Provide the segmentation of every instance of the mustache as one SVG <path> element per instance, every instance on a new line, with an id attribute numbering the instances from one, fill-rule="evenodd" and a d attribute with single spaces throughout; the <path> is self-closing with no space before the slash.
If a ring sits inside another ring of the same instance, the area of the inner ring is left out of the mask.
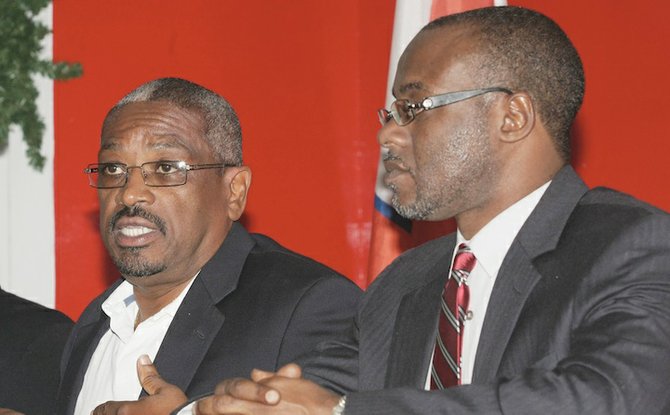
<path id="1" fill-rule="evenodd" d="M 398 161 L 402 162 L 402 159 L 396 155 L 391 152 L 392 151 L 386 151 L 388 152 L 384 152 L 382 156 L 382 161 Z"/>
<path id="2" fill-rule="evenodd" d="M 147 220 L 153 223 L 162 234 L 166 236 L 166 228 L 165 221 L 161 218 L 151 213 L 137 205 L 131 207 L 125 206 L 120 210 L 113 215 L 110 221 L 110 229 L 114 229 L 117 222 L 120 218 L 125 217 L 139 217 Z"/>

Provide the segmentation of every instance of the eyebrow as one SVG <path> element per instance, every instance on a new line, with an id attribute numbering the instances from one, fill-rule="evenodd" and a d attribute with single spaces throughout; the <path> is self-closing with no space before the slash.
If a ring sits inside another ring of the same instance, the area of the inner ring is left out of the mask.
<path id="1" fill-rule="evenodd" d="M 397 94 L 401 94 L 405 93 L 409 91 L 423 91 L 429 93 L 431 92 L 425 87 L 423 83 L 419 81 L 412 82 L 406 83 L 400 86 L 397 91 L 392 91 L 393 96 L 397 98 Z"/>

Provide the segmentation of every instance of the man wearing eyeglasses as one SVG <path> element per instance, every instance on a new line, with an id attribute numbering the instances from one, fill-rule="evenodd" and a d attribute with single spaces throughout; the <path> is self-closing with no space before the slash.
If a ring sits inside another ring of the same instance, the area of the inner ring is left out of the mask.
<path id="1" fill-rule="evenodd" d="M 147 406 L 165 414 L 180 403 L 161 397 L 142 374 L 152 361 L 180 400 L 210 392 L 222 375 L 243 376 L 259 364 L 271 371 L 295 359 L 321 341 L 338 339 L 349 324 L 360 290 L 347 279 L 324 266 L 284 248 L 267 237 L 248 233 L 237 221 L 244 211 L 252 173 L 242 162 L 240 125 L 232 107 L 216 93 L 183 79 L 167 78 L 146 83 L 127 95 L 108 113 L 103 125 L 98 161 L 85 169 L 91 187 L 97 188 L 100 205 L 100 230 L 105 245 L 122 278 L 88 306 L 77 323 L 64 352 L 61 383 L 56 414 L 114 413 L 134 409 L 142 414 Z M 145 389 L 151 396 L 136 402 Z"/>
<path id="2" fill-rule="evenodd" d="M 323 343 L 311 357 L 301 361 L 304 378 L 299 367 L 290 364 L 276 373 L 253 371 L 252 380 L 236 379 L 221 382 L 214 395 L 196 403 L 197 414 L 418 414 L 600 414 L 670 414 L 670 395 L 667 391 L 670 367 L 670 215 L 622 193 L 600 187 L 590 191 L 570 166 L 569 130 L 583 98 L 584 84 L 581 60 L 568 38 L 553 21 L 533 11 L 511 7 L 482 9 L 441 18 L 427 25 L 411 42 L 399 61 L 393 89 L 397 102 L 379 113 L 383 125 L 378 135 L 386 166 L 385 184 L 393 190 L 395 210 L 410 219 L 439 220 L 454 217 L 459 231 L 405 253 L 380 274 L 362 298 L 349 340 Z"/>

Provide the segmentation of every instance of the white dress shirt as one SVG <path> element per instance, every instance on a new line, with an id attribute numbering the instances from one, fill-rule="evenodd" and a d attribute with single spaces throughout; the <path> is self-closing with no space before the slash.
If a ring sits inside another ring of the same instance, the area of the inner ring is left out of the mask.
<path id="1" fill-rule="evenodd" d="M 137 374 L 136 361 L 144 353 L 153 361 L 169 327 L 177 311 L 193 282 L 193 277 L 180 295 L 158 312 L 141 323 L 135 328 L 135 324 L 138 308 L 133 291 L 132 285 L 125 281 L 120 284 L 102 305 L 102 311 L 110 317 L 110 328 L 102 337 L 93 355 L 86 371 L 82 387 L 78 396 L 74 415 L 88 415 L 99 405 L 107 401 L 137 400 L 142 390 Z"/>
<path id="2" fill-rule="evenodd" d="M 470 292 L 468 311 L 469 318 L 464 322 L 462 351 L 461 384 L 467 384 L 471 383 L 477 348 L 490 297 L 498 272 L 511 245 L 523 225 L 540 200 L 550 183 L 547 182 L 500 213 L 483 227 L 470 241 L 466 241 L 458 229 L 456 247 L 452 255 L 452 262 L 460 244 L 465 243 L 469 246 L 476 259 L 476 265 L 470 273 L 466 283 Z M 427 374 L 426 389 L 430 389 L 430 367 Z"/>

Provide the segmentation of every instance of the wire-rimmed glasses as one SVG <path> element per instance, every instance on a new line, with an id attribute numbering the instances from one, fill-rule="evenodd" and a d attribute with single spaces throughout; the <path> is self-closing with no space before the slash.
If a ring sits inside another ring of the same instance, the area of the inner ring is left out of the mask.
<path id="1" fill-rule="evenodd" d="M 420 102 L 416 103 L 410 101 L 406 99 L 400 99 L 393 102 L 390 110 L 383 108 L 378 110 L 379 121 L 383 126 L 392 119 L 400 126 L 404 126 L 412 122 L 419 113 L 451 104 L 491 92 L 502 92 L 508 94 L 514 94 L 511 90 L 501 87 L 490 87 L 487 88 L 459 91 L 436 95 L 423 98 Z"/>
<path id="2" fill-rule="evenodd" d="M 121 163 L 109 163 L 89 164 L 84 171 L 87 175 L 89 179 L 89 185 L 94 188 L 103 189 L 121 188 L 127 184 L 130 170 L 137 168 L 141 170 L 145 185 L 153 187 L 170 187 L 184 185 L 187 181 L 187 175 L 188 171 L 196 170 L 224 168 L 234 166 L 233 164 L 218 163 L 212 164 L 189 164 L 184 161 L 174 160 L 163 160 L 159 161 L 145 162 L 138 166 L 131 166 Z"/>

